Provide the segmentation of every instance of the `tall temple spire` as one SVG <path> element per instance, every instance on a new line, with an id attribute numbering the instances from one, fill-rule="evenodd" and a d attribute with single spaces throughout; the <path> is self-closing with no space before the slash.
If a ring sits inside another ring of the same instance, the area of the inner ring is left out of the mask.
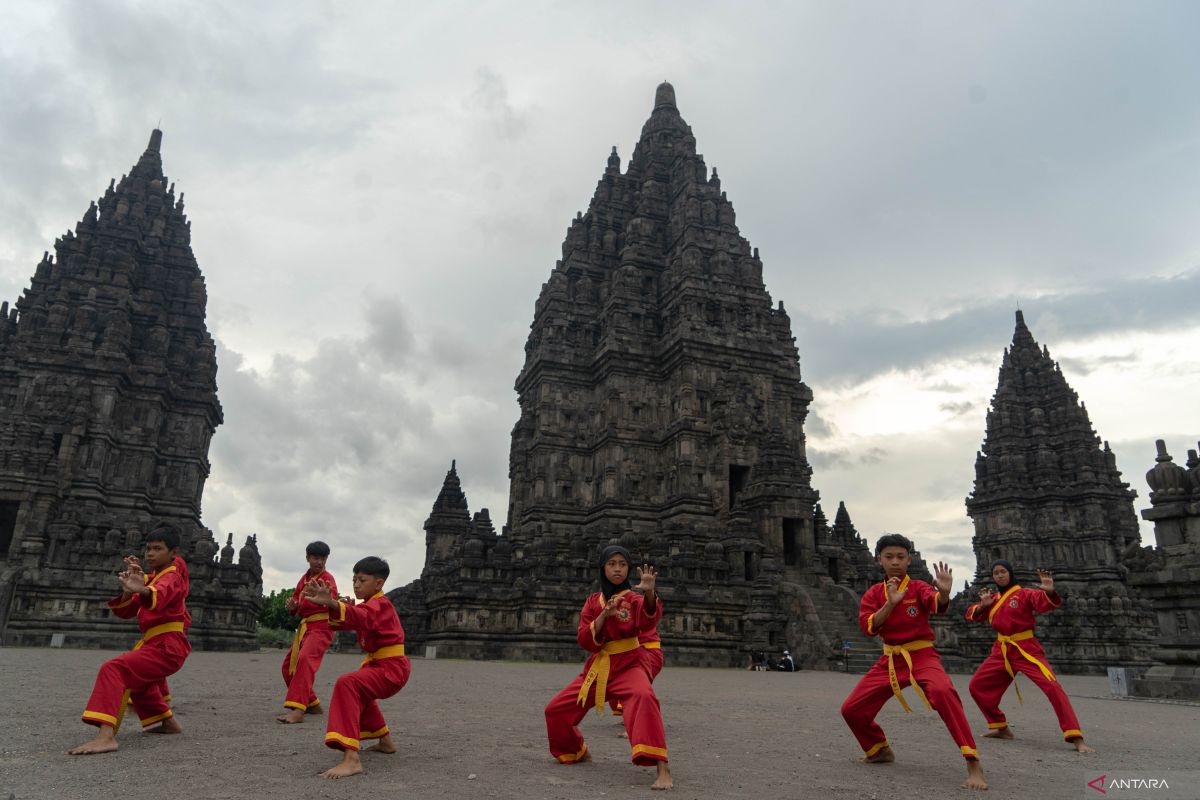
<path id="1" fill-rule="evenodd" d="M 1136 493 L 1123 481 L 1112 450 L 1097 437 L 1085 407 L 1046 347 L 1039 346 L 1018 309 L 1012 343 L 1001 360 L 996 390 L 987 413 L 984 440 L 976 456 L 974 488 L 965 505 L 975 527 L 976 583 L 983 586 L 990 581 L 990 563 L 1003 558 L 1015 564 L 1018 581 L 1035 580 L 1035 569 L 1051 569 L 1057 586 L 1080 599 L 1086 611 L 1089 597 L 1128 596 L 1123 555 L 1141 540 L 1132 501 Z M 1062 644 L 1076 649 L 1055 661 L 1075 669 L 1094 672 L 1106 663 L 1134 663 L 1145 658 L 1143 624 L 1131 601 L 1117 604 L 1130 613 L 1093 619 L 1076 613 L 1070 627 L 1058 617 L 1047 622 L 1053 632 L 1058 625 Z M 1114 648 L 1111 653 L 1098 653 L 1082 642 L 1092 636 L 1108 639 Z M 968 632 L 964 642 L 976 635 Z"/>
<path id="2" fill-rule="evenodd" d="M 204 279 L 190 245 L 191 227 L 163 173 L 160 130 L 155 129 L 133 168 L 86 208 L 77 224 L 57 239 L 35 268 L 31 282 L 0 327 L 0 517 L 15 505 L 21 508 L 19 527 L 0 533 L 15 540 L 12 548 L 0 548 L 0 568 L 10 553 L 20 559 L 22 577 L 14 595 L 46 596 L 48 585 L 74 609 L 74 592 L 85 598 L 110 587 L 114 554 L 140 546 L 142 535 L 165 521 L 180 528 L 184 552 L 192 563 L 192 603 L 204 611 L 191 633 L 199 647 L 253 646 L 258 592 L 234 597 L 220 581 L 252 590 L 262 573 L 252 556 L 243 566 L 215 559 L 218 544 L 200 522 L 202 491 L 210 469 L 207 448 L 224 415 L 216 392 L 216 347 L 205 322 L 207 298 Z M 54 620 L 49 603 L 19 603 L 5 641 L 35 642 L 46 630 L 69 631 L 95 645 L 117 635 L 85 630 L 96 625 L 89 619 Z M 216 628 L 235 611 L 239 626 Z M 0 605 L 10 599 L 0 591 Z"/>

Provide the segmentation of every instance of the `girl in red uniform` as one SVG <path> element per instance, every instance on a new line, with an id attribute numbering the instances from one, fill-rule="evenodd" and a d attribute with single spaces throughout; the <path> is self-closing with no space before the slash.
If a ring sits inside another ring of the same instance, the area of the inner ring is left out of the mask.
<path id="1" fill-rule="evenodd" d="M 998 591 L 982 590 L 980 602 L 969 607 L 965 616 L 972 622 L 989 622 L 999 635 L 989 655 L 976 671 L 969 685 L 969 691 L 989 723 L 988 738 L 1010 739 L 1014 737 L 999 704 L 1010 683 L 1014 683 L 1017 672 L 1023 673 L 1045 693 L 1056 713 L 1065 739 L 1082 753 L 1095 751 L 1084 742 L 1080 726 L 1066 693 L 1050 668 L 1044 650 L 1034 635 L 1035 615 L 1061 607 L 1062 597 L 1055 591 L 1052 573 L 1038 569 L 1040 583 L 1037 589 L 1023 588 L 1014 582 L 1012 565 L 1004 560 L 996 560 L 990 570 Z"/>
<path id="2" fill-rule="evenodd" d="M 186 631 L 192 620 L 184 602 L 190 590 L 186 564 L 179 556 L 180 533 L 171 525 L 160 525 L 146 537 L 144 561 L 149 574 L 143 572 L 142 563 L 136 556 L 125 557 L 125 569 L 117 578 L 123 593 L 107 604 L 116 617 L 126 619 L 136 617 L 143 636 L 131 651 L 106 662 L 100 668 L 93 690 L 82 716 L 84 722 L 98 728 L 95 738 L 71 750 L 69 754 L 95 754 L 118 750 L 116 735 L 128 704 L 132 704 L 144 730 L 173 735 L 182 731 L 170 707 L 166 678 L 179 670 L 190 652 Z"/>
<path id="3" fill-rule="evenodd" d="M 551 753 L 560 762 L 566 764 L 592 760 L 577 725 L 593 706 L 602 714 L 607 694 L 615 697 L 623 705 L 623 721 L 631 748 L 633 762 L 640 766 L 657 766 L 657 775 L 651 789 L 671 789 L 672 783 L 659 702 L 651 687 L 649 674 L 642 661 L 640 636 L 655 629 L 662 613 L 661 604 L 655 589 L 657 573 L 649 564 L 640 568 L 638 591 L 632 591 L 629 576 L 632 555 L 624 548 L 613 544 L 602 551 L 600 561 L 600 591 L 588 597 L 582 609 L 576 636 L 580 646 L 591 653 L 580 675 L 554 697 L 544 709 Z"/>
<path id="4" fill-rule="evenodd" d="M 332 596 L 337 597 L 337 588 L 333 577 L 325 568 L 331 548 L 321 540 L 307 544 L 305 556 L 310 568 L 301 578 L 286 605 L 288 612 L 300 618 L 293 643 L 282 664 L 282 674 L 287 690 L 284 706 L 289 710 L 276 718 L 280 723 L 291 724 L 303 722 L 305 714 L 321 714 L 320 703 L 313 690 L 313 682 L 325 654 L 333 639 L 328 609 L 303 597 L 303 591 L 310 581 L 321 580 L 328 584 Z"/>

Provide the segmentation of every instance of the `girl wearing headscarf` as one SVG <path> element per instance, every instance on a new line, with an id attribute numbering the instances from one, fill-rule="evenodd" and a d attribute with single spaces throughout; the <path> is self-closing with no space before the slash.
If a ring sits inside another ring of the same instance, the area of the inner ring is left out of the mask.
<path id="1" fill-rule="evenodd" d="M 655 588 L 657 572 L 647 564 L 638 570 L 640 581 L 635 592 L 630 580 L 632 557 L 628 550 L 618 545 L 610 545 L 602 550 L 599 562 L 600 591 L 588 597 L 581 611 L 576 641 L 590 654 L 581 673 L 549 702 L 544 711 L 551 754 L 561 763 L 568 764 L 588 761 L 592 759 L 577 725 L 592 707 L 603 714 L 607 696 L 615 697 L 623 705 L 623 721 L 631 748 L 633 762 L 640 766 L 656 766 L 657 774 L 652 789 L 672 789 L 661 710 L 640 655 L 640 635 L 655 629 L 663 611 Z"/>
<path id="2" fill-rule="evenodd" d="M 1079 723 L 1065 691 L 1050 667 L 1044 650 L 1034 635 L 1035 615 L 1061 607 L 1062 597 L 1055 591 L 1052 573 L 1038 569 L 1040 582 L 1038 588 L 1024 588 L 1016 583 L 1013 566 L 1003 559 L 992 562 L 991 574 L 996 590 L 982 589 L 980 602 L 969 607 L 965 615 L 970 622 L 989 622 L 997 632 L 997 639 L 988 656 L 976 671 L 969 685 L 970 692 L 988 722 L 987 738 L 1009 739 L 1015 738 L 998 703 L 1018 672 L 1024 674 L 1046 694 L 1057 716 L 1065 740 L 1082 753 L 1095 751 L 1084 740 Z M 1023 703 L 1018 687 L 1017 698 Z"/>

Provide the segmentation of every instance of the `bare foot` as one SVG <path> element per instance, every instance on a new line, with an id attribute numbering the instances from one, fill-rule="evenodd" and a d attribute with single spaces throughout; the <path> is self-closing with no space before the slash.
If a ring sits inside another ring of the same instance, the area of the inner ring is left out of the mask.
<path id="1" fill-rule="evenodd" d="M 304 713 L 314 715 L 320 715 L 324 713 L 322 707 L 318 704 L 307 708 Z"/>
<path id="2" fill-rule="evenodd" d="M 988 786 L 981 765 L 977 759 L 967 759 L 967 764 L 968 774 L 967 779 L 961 786 L 961 788 L 976 790 L 987 790 Z"/>
<path id="3" fill-rule="evenodd" d="M 283 724 L 293 724 L 302 723 L 306 712 L 302 709 L 290 708 L 287 712 L 276 717 L 277 721 Z"/>
<path id="4" fill-rule="evenodd" d="M 319 776 L 328 779 L 337 779 L 362 773 L 363 771 L 358 751 L 348 749 L 343 751 L 343 759 L 341 763 L 319 774 Z"/>
<path id="5" fill-rule="evenodd" d="M 669 790 L 673 788 L 673 782 L 668 763 L 664 761 L 657 761 L 657 774 L 655 782 L 651 786 L 651 790 Z"/>
<path id="6" fill-rule="evenodd" d="M 72 749 L 66 752 L 73 755 L 96 754 L 117 751 L 118 747 L 114 729 L 109 725 L 100 726 L 94 739 Z"/>
<path id="7" fill-rule="evenodd" d="M 890 746 L 885 746 L 871 756 L 863 756 L 859 761 L 863 763 L 890 763 L 895 761 L 895 755 Z"/>
<path id="8" fill-rule="evenodd" d="M 983 738 L 1008 739 L 1013 739 L 1015 738 L 1009 726 L 1006 726 L 990 730 L 987 734 L 983 734 Z"/>
<path id="9" fill-rule="evenodd" d="M 180 734 L 184 731 L 173 715 L 165 719 L 160 723 L 152 727 L 145 729 L 145 733 L 162 734 Z"/>
<path id="10" fill-rule="evenodd" d="M 398 751 L 389 733 L 380 738 L 374 746 L 367 748 L 365 752 L 372 752 L 384 754 L 393 754 Z"/>
<path id="11" fill-rule="evenodd" d="M 1075 748 L 1078 753 L 1093 753 L 1097 751 L 1093 748 L 1085 743 L 1083 737 L 1077 737 L 1070 742 Z"/>

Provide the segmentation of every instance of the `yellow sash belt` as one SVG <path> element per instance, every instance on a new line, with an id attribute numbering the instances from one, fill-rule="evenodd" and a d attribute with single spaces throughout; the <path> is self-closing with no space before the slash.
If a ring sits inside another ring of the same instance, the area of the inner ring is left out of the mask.
<path id="1" fill-rule="evenodd" d="M 646 649 L 661 649 L 661 641 L 650 641 L 642 644 L 641 646 Z"/>
<path id="2" fill-rule="evenodd" d="M 367 652 L 359 667 L 364 666 L 370 661 L 402 656 L 405 656 L 405 647 L 402 643 L 397 645 L 386 646 L 375 651 Z"/>
<path id="3" fill-rule="evenodd" d="M 577 699 L 577 705 L 585 706 L 589 690 L 594 682 L 596 686 L 595 705 L 598 712 L 603 716 L 606 690 L 611 664 L 611 655 L 629 652 L 641 646 L 637 637 L 631 637 L 623 639 L 611 641 L 604 644 L 592 663 L 581 686 Z"/>
<path id="4" fill-rule="evenodd" d="M 291 648 L 289 664 L 289 672 L 294 675 L 297 667 L 299 654 L 301 647 L 302 641 L 307 631 L 307 627 L 309 622 L 328 620 L 330 616 L 328 612 L 321 612 L 309 616 L 302 619 L 296 631 Z"/>
<path id="5" fill-rule="evenodd" d="M 913 663 L 909 653 L 913 651 L 921 650 L 933 646 L 933 640 L 914 640 L 898 645 L 883 644 L 883 651 L 888 659 L 888 670 L 891 687 L 894 694 L 906 712 L 911 713 L 911 709 L 903 696 L 896 672 L 894 661 L 894 656 L 897 652 L 901 654 L 909 669 L 909 676 L 911 685 L 928 708 L 933 709 L 915 678 L 913 674 Z"/>
<path id="6" fill-rule="evenodd" d="M 1010 644 L 1026 659 L 1036 665 L 1048 680 L 1055 681 L 1056 679 L 1049 667 L 1022 648 L 1017 643 L 1034 637 L 1034 630 L 1030 629 L 1007 636 L 999 633 L 997 639 L 1001 646 L 1001 651 L 1006 671 L 1013 679 L 1013 683 L 1019 702 L 1023 704 L 1023 699 L 1016 683 L 1014 671 L 1008 657 L 1007 649 Z"/>
<path id="7" fill-rule="evenodd" d="M 163 634 L 174 632 L 184 632 L 185 627 L 183 622 L 177 621 L 165 623 L 152 627 L 143 633 L 142 638 L 133 646 L 132 651 L 140 650 L 149 640 Z M 132 693 L 127 689 L 123 694 L 114 729 L 114 734 L 119 731 L 127 707 Z"/>

